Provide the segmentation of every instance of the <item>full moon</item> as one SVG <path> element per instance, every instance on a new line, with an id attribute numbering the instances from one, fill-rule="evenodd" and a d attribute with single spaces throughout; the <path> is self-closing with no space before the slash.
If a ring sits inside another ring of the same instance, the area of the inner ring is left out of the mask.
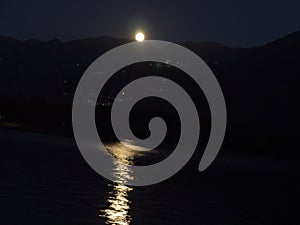
<path id="1" fill-rule="evenodd" d="M 142 32 L 138 32 L 135 36 L 136 41 L 140 42 L 144 41 L 145 36 L 144 35 Z"/>

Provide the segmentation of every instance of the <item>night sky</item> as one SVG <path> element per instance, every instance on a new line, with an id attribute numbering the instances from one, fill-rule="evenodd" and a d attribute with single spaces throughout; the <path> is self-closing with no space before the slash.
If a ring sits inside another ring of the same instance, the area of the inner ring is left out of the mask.
<path id="1" fill-rule="evenodd" d="M 66 40 L 107 35 L 122 38 L 132 38 L 135 32 L 140 29 L 144 31 L 147 39 L 156 39 L 172 41 L 215 41 L 232 46 L 251 46 L 263 44 L 300 29 L 300 0 L 294 0 L 235 0 L 163 1 L 152 0 L 148 1 L 124 1 L 76 0 L 0 0 L 0 35 L 8 36 L 23 40 L 28 39 L 33 39 L 49 40 L 55 38 Z"/>

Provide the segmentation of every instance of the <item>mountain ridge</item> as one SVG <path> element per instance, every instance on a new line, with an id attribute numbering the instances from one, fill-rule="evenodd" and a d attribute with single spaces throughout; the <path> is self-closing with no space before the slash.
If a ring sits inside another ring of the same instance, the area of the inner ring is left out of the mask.
<path id="1" fill-rule="evenodd" d="M 90 37 L 74 39 L 63 41 L 59 38 L 55 38 L 47 40 L 41 40 L 33 38 L 28 39 L 24 40 L 20 40 L 9 36 L 4 35 L 0 35 L 0 41 L 7 40 L 9 40 L 17 42 L 30 42 L 35 41 L 33 42 L 48 43 L 54 41 L 54 40 L 60 42 L 60 43 L 64 43 L 80 41 L 102 40 L 119 40 L 128 42 L 135 41 L 134 39 L 124 38 L 119 38 L 107 35 L 104 35 L 96 37 Z M 275 39 L 264 44 L 245 47 L 241 46 L 230 46 L 219 42 L 211 41 L 187 41 L 189 40 L 176 42 L 176 43 L 187 44 L 207 44 L 211 45 L 220 46 L 231 48 L 252 48 L 259 47 L 271 44 L 288 38 L 291 39 L 295 37 L 300 38 L 300 30 L 296 31 Z"/>

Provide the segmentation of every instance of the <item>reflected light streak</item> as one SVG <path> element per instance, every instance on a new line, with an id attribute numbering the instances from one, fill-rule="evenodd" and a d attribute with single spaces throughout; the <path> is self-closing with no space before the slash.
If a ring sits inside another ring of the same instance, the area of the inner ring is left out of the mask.
<path id="1" fill-rule="evenodd" d="M 106 209 L 100 211 L 100 217 L 105 218 L 106 224 L 117 225 L 128 225 L 132 222 L 132 218 L 129 213 L 131 201 L 129 199 L 129 194 L 133 189 L 133 188 L 126 186 L 125 182 L 133 179 L 132 172 L 128 166 L 129 165 L 133 164 L 133 160 L 136 155 L 140 153 L 133 148 L 128 147 L 133 145 L 129 142 L 126 146 L 122 141 L 122 143 L 114 144 L 105 146 L 109 153 L 115 157 L 114 164 L 114 168 L 113 175 L 115 183 L 113 184 L 109 184 L 109 187 L 113 189 L 107 194 L 109 195 L 107 200 L 108 206 Z"/>

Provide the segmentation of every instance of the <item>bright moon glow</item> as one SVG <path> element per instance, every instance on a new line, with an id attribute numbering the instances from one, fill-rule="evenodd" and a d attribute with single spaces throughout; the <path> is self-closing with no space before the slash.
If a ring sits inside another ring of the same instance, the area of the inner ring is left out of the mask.
<path id="1" fill-rule="evenodd" d="M 143 33 L 142 32 L 138 32 L 135 37 L 136 41 L 142 42 L 143 41 L 145 37 Z"/>

